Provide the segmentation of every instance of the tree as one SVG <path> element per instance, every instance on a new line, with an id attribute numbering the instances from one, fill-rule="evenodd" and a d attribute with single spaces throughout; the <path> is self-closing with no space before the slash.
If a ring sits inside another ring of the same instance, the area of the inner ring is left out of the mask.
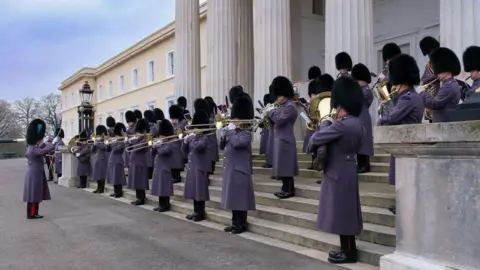
<path id="1" fill-rule="evenodd" d="M 42 97 L 40 103 L 41 112 L 40 113 L 40 118 L 44 120 L 52 134 L 57 128 L 61 128 L 62 121 L 61 116 L 61 96 L 52 93 Z"/>
<path id="2" fill-rule="evenodd" d="M 22 128 L 22 135 L 26 135 L 26 130 L 30 122 L 39 116 L 41 108 L 41 103 L 36 99 L 29 97 L 23 98 L 25 99 L 15 101 L 14 105 L 14 109 L 15 113 L 18 123 Z"/>
<path id="3" fill-rule="evenodd" d="M 16 118 L 16 114 L 12 108 L 11 104 L 4 100 L 0 100 L 0 138 L 19 138 L 22 134 L 22 129 L 18 122 Z"/>

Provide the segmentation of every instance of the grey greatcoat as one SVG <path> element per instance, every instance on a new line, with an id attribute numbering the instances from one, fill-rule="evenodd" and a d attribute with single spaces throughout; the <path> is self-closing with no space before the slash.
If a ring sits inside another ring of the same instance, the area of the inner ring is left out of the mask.
<path id="1" fill-rule="evenodd" d="M 317 220 L 317 228 L 326 232 L 339 235 L 359 235 L 363 228 L 363 224 L 360 200 L 358 177 L 355 156 L 360 149 L 365 132 L 363 125 L 359 118 L 351 116 L 346 116 L 327 127 L 323 127 L 311 137 L 310 146 L 328 145 L 328 153 L 325 163 L 325 167 L 322 179 L 322 186 L 320 192 L 319 208 Z"/>
<path id="2" fill-rule="evenodd" d="M 208 172 L 211 168 L 211 160 L 207 158 L 208 140 L 207 136 L 199 134 L 188 138 L 186 143 L 184 143 L 182 149 L 184 153 L 188 153 L 188 160 L 186 177 L 184 189 L 184 198 L 200 201 L 209 201 Z"/>
<path id="3" fill-rule="evenodd" d="M 396 104 L 393 108 L 389 115 L 382 116 L 378 121 L 379 125 L 389 126 L 394 125 L 416 124 L 420 124 L 423 118 L 424 110 L 423 102 L 418 93 L 413 89 L 409 89 L 399 94 Z M 389 182 L 391 185 L 395 185 L 395 160 L 393 156 L 391 156 L 390 159 Z"/>
<path id="4" fill-rule="evenodd" d="M 66 145 L 60 137 L 55 145 L 55 173 L 58 174 L 62 174 L 62 152 L 60 152 L 59 148 Z"/>
<path id="5" fill-rule="evenodd" d="M 108 147 L 110 151 L 109 159 L 107 167 L 107 180 L 109 184 L 116 185 L 126 185 L 125 169 L 124 171 L 125 166 L 123 156 L 126 146 L 125 141 L 113 141 Z"/>
<path id="6" fill-rule="evenodd" d="M 150 150 L 146 152 L 146 159 L 147 167 L 153 167 L 154 154 L 153 156 L 152 151 L 150 148 Z M 149 123 L 150 127 L 150 133 L 154 138 L 156 137 L 158 132 L 155 124 Z"/>
<path id="7" fill-rule="evenodd" d="M 242 211 L 255 210 L 255 198 L 252 178 L 251 159 L 251 148 L 252 136 L 250 131 L 247 131 L 238 129 L 227 131 L 225 138 L 220 141 L 220 148 L 224 153 L 224 166 L 222 182 L 222 206 L 224 209 L 236 211 Z"/>
<path id="8" fill-rule="evenodd" d="M 124 163 L 125 167 L 129 167 L 130 163 L 130 154 L 132 154 L 125 151 L 124 154 Z M 134 135 L 135 133 L 135 127 L 134 125 L 130 127 L 127 127 L 126 133 L 128 134 L 126 135 Z"/>
<path id="9" fill-rule="evenodd" d="M 303 148 L 302 146 L 303 152 L 304 153 L 309 154 L 307 153 L 308 147 L 308 146 L 311 136 L 314 134 L 315 130 L 313 130 L 307 129 L 305 135 L 303 143 Z"/>
<path id="10" fill-rule="evenodd" d="M 273 172 L 273 176 L 280 177 L 293 177 L 299 174 L 299 170 L 297 156 L 296 142 L 294 132 L 294 125 L 297 119 L 297 108 L 293 100 L 288 100 L 279 106 L 279 107 L 268 112 L 268 116 L 274 124 L 274 141 Z"/>
<path id="11" fill-rule="evenodd" d="M 267 152 L 269 136 L 269 129 L 267 128 L 262 128 L 261 135 L 260 145 L 259 154 L 266 154 Z"/>
<path id="12" fill-rule="evenodd" d="M 95 155 L 95 159 L 93 169 L 92 180 L 96 181 L 101 180 L 106 180 L 109 154 L 107 151 L 107 145 L 102 141 L 97 141 L 92 148 L 92 153 L 96 154 Z"/>
<path id="13" fill-rule="evenodd" d="M 184 153 L 182 152 L 183 140 L 180 140 L 171 144 L 175 146 L 173 150 L 171 160 L 172 158 L 171 168 L 175 170 L 181 170 L 183 171 L 185 166 L 184 159 L 188 158 L 188 153 Z M 179 124 L 174 124 L 175 131 L 180 128 L 184 131 L 187 124 L 187 120 L 183 120 L 178 123 Z"/>
<path id="14" fill-rule="evenodd" d="M 155 156 L 154 164 L 153 179 L 151 190 L 151 194 L 157 196 L 162 197 L 166 197 L 173 196 L 174 192 L 173 189 L 173 185 L 171 173 L 171 164 L 172 162 L 171 157 L 176 147 L 171 143 L 164 144 L 156 145 L 152 147 L 152 152 Z"/>
<path id="15" fill-rule="evenodd" d="M 38 203 L 44 200 L 50 200 L 51 198 L 47 181 L 45 174 L 44 165 L 44 155 L 48 153 L 54 149 L 54 144 L 45 144 L 43 143 L 39 145 L 28 146 L 25 156 L 27 159 L 27 170 L 24 181 L 24 188 L 23 201 L 30 203 Z"/>
<path id="16" fill-rule="evenodd" d="M 475 93 L 478 89 L 480 93 L 480 78 L 478 78 L 474 80 L 472 84 L 466 92 L 466 99 L 467 99 Z"/>
<path id="17" fill-rule="evenodd" d="M 461 94 L 461 87 L 455 79 L 456 78 L 452 78 L 445 81 L 443 81 L 441 86 L 436 95 L 432 97 L 424 91 L 419 94 L 422 99 L 425 107 L 433 110 L 433 116 L 432 123 L 444 122 L 448 120 L 448 111 L 455 109 L 460 100 Z"/>
<path id="18" fill-rule="evenodd" d="M 91 149 L 89 145 L 87 144 L 82 144 L 77 151 L 77 156 L 78 154 L 77 161 L 77 176 L 80 177 L 85 176 L 90 177 L 92 173 L 92 168 L 90 155 L 91 153 Z"/>
<path id="19" fill-rule="evenodd" d="M 371 117 L 369 111 L 369 109 L 374 99 L 372 91 L 368 85 L 366 85 L 361 88 L 363 88 L 364 100 L 362 109 L 361 113 L 359 117 L 365 127 L 366 133 L 363 139 L 363 143 L 360 149 L 359 154 L 369 156 L 373 156 L 374 152 L 373 145 L 373 129 Z"/>
<path id="20" fill-rule="evenodd" d="M 131 189 L 142 190 L 149 190 L 149 185 L 148 168 L 146 162 L 146 152 L 150 152 L 149 148 L 144 148 L 137 150 L 131 151 L 130 156 L 130 161 L 128 177 L 127 188 Z M 136 139 L 132 139 L 128 144 L 129 146 L 133 146 L 137 144 L 144 144 L 147 140 L 143 137 Z"/>
<path id="21" fill-rule="evenodd" d="M 274 155 L 274 138 L 275 134 L 274 132 L 275 128 L 275 124 L 270 120 L 269 121 L 269 126 L 267 131 L 268 133 L 268 138 L 266 156 L 266 163 L 273 166 L 274 164 L 274 159 L 273 161 Z"/>

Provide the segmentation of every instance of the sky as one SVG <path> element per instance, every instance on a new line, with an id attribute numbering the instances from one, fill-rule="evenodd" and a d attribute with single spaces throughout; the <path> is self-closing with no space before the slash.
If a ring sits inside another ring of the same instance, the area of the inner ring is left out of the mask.
<path id="1" fill-rule="evenodd" d="M 174 12 L 175 0 L 0 0 L 0 82 L 2 86 L 0 92 L 0 99 L 5 99 L 12 102 L 27 96 L 37 98 L 50 93 L 59 93 L 58 87 L 62 81 L 82 67 L 95 67 L 167 24 L 174 20 Z"/>

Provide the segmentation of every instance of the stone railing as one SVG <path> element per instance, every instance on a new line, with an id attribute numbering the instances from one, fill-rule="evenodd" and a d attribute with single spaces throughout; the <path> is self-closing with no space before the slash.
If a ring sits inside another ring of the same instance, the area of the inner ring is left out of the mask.
<path id="1" fill-rule="evenodd" d="M 397 203 L 396 232 L 397 239 L 396 252 L 381 258 L 381 269 L 397 270 L 416 269 L 428 270 L 465 269 L 480 269 L 480 208 L 480 121 L 460 122 L 382 127 L 374 127 L 375 144 L 396 157 L 396 199 Z"/>
<path id="2" fill-rule="evenodd" d="M 70 152 L 68 147 L 66 146 L 62 146 L 64 147 L 59 147 L 58 152 L 59 150 L 62 154 L 62 175 L 63 176 L 58 179 L 58 184 L 62 186 L 69 187 L 74 187 L 78 186 L 79 182 L 79 177 L 78 179 L 76 170 L 77 164 L 77 158 Z"/>

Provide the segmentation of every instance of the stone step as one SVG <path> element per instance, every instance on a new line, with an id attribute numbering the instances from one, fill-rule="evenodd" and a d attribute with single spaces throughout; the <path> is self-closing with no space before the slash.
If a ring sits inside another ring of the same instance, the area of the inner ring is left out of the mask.
<path id="1" fill-rule="evenodd" d="M 316 229 L 316 223 L 318 208 L 318 201 L 296 197 L 285 200 L 280 200 L 272 194 L 267 193 L 255 192 L 257 211 L 251 211 L 250 215 L 259 218 L 275 222 L 297 226 L 303 228 L 314 230 Z M 376 224 L 368 223 L 368 217 L 381 214 L 389 215 L 387 209 L 368 209 L 362 208 L 362 212 L 365 213 L 364 222 L 364 228 L 359 238 L 361 240 L 382 245 L 394 247 L 396 242 L 395 229 L 391 227 Z M 221 209 L 221 187 L 214 186 L 210 186 L 210 201 L 206 204 L 212 208 Z M 174 189 L 180 192 L 175 194 L 174 199 L 180 201 L 185 201 L 183 198 L 183 183 L 174 185 Z M 375 219 L 381 219 L 380 216 Z"/>
<path id="2" fill-rule="evenodd" d="M 379 154 L 371 157 L 371 162 L 376 163 L 384 163 L 389 164 L 390 159 L 390 155 L 388 154 Z M 300 153 L 298 153 L 298 161 L 311 161 L 311 155 Z M 265 155 L 261 155 L 257 153 L 259 152 L 254 152 L 252 156 L 252 158 L 255 162 L 255 160 L 260 160 L 265 161 Z M 223 158 L 223 154 L 224 153 L 220 152 L 220 158 Z"/>
<path id="3" fill-rule="evenodd" d="M 339 248 L 339 240 L 338 236 L 314 230 L 267 220 L 249 215 L 248 221 L 250 232 L 285 242 L 321 251 L 326 253 Z M 337 265 L 338 269 L 378 269 L 379 261 L 380 257 L 394 252 L 394 248 L 360 240 L 357 243 L 358 254 L 360 263 L 355 264 Z M 231 221 L 231 213 L 223 210 L 207 207 L 207 220 L 226 225 L 230 225 Z M 182 199 L 182 201 L 172 200 L 172 211 L 187 214 L 192 213 L 192 204 L 183 202 L 182 192 L 177 190 L 173 199 Z M 124 188 L 124 197 L 131 200 L 135 200 L 135 191 Z M 159 199 L 147 193 L 147 204 L 157 205 Z M 113 192 L 113 186 L 106 184 L 106 193 Z M 89 186 L 96 189 L 96 183 L 89 182 Z"/>
<path id="4" fill-rule="evenodd" d="M 388 173 L 389 171 L 389 163 L 381 163 L 371 162 L 371 171 L 373 172 L 377 172 Z M 311 166 L 312 161 L 298 161 L 299 168 L 302 169 L 306 169 Z M 263 160 L 253 160 L 253 166 L 256 167 L 262 167 L 265 163 L 265 161 Z"/>

